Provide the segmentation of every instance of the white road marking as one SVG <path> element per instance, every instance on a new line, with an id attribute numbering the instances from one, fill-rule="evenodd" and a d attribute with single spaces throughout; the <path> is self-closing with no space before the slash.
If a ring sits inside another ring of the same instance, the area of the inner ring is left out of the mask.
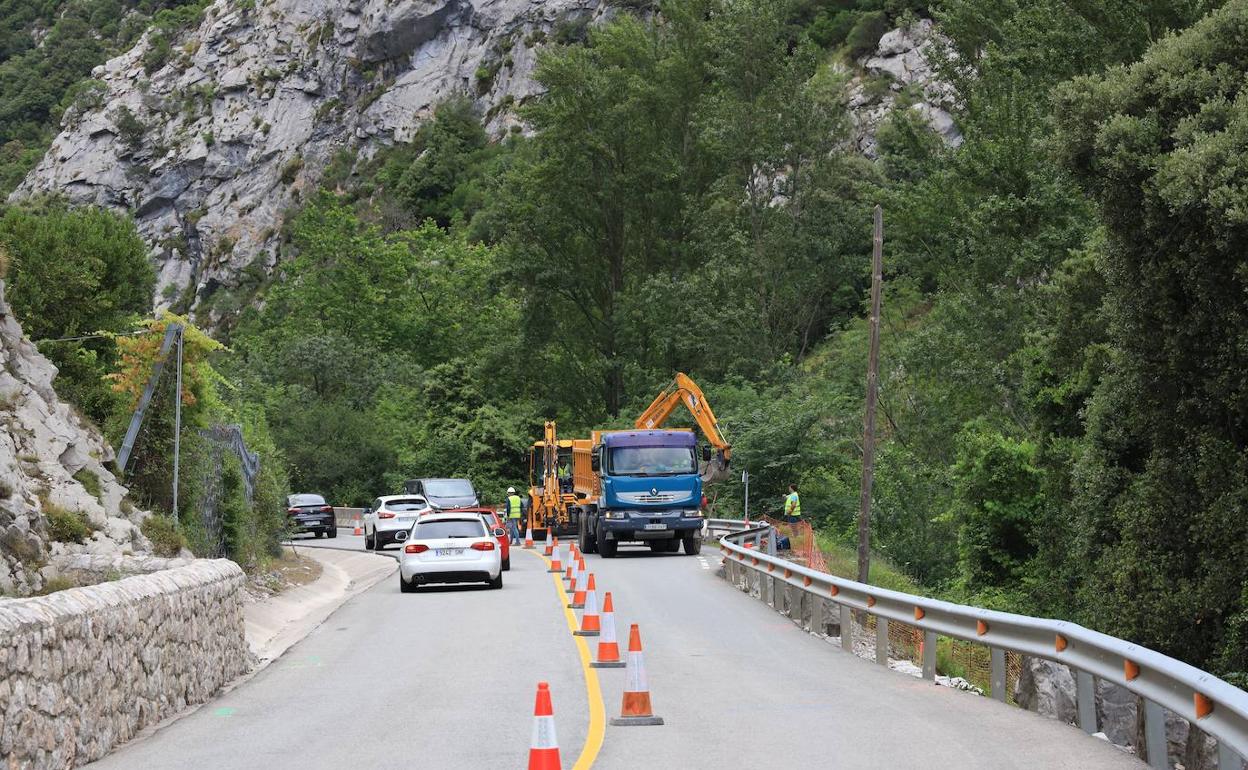
<path id="1" fill-rule="evenodd" d="M 700 567 L 705 570 L 710 570 L 710 565 L 706 558 L 701 556 L 697 557 Z"/>

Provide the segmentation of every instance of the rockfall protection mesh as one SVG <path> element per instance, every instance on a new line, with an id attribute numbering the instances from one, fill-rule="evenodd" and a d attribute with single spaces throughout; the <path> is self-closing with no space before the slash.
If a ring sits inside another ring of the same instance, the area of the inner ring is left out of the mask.
<path id="1" fill-rule="evenodd" d="M 207 540 L 215 557 L 226 556 L 226 534 L 220 505 L 223 486 L 223 475 L 224 453 L 228 450 L 238 457 L 243 483 L 245 498 L 249 506 L 253 500 L 256 480 L 260 469 L 260 456 L 247 449 L 240 425 L 215 425 L 210 428 L 198 430 L 198 434 L 207 440 L 210 447 L 209 461 L 205 466 L 200 516 Z"/>

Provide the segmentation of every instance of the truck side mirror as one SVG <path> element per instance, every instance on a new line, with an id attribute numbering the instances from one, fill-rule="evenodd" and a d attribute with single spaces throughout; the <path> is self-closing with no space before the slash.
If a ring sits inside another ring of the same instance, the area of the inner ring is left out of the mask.
<path id="1" fill-rule="evenodd" d="M 710 462 L 712 459 L 712 450 L 711 446 L 707 445 L 702 447 L 702 460 L 705 462 Z"/>
<path id="2" fill-rule="evenodd" d="M 594 452 L 591 456 L 591 469 L 594 473 L 598 473 L 600 470 L 601 463 L 599 454 Z"/>

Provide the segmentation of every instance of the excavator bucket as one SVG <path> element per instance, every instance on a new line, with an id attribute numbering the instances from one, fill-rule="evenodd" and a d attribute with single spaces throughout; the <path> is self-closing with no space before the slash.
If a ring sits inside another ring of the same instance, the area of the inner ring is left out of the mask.
<path id="1" fill-rule="evenodd" d="M 730 477 L 729 468 L 729 463 L 723 452 L 716 451 L 711 460 L 702 464 L 700 475 L 704 484 L 712 484 L 724 481 Z"/>

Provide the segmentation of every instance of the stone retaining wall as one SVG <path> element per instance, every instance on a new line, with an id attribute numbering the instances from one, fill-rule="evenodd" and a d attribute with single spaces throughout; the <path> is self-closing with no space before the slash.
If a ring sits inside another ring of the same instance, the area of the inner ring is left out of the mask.
<path id="1" fill-rule="evenodd" d="M 208 700 L 226 683 L 247 671 L 250 663 L 242 612 L 243 571 L 229 560 L 201 560 L 186 566 L 33 598 L 0 601 L 0 754 L 8 768 L 64 768 L 96 760 L 143 729 L 187 707 Z"/>

